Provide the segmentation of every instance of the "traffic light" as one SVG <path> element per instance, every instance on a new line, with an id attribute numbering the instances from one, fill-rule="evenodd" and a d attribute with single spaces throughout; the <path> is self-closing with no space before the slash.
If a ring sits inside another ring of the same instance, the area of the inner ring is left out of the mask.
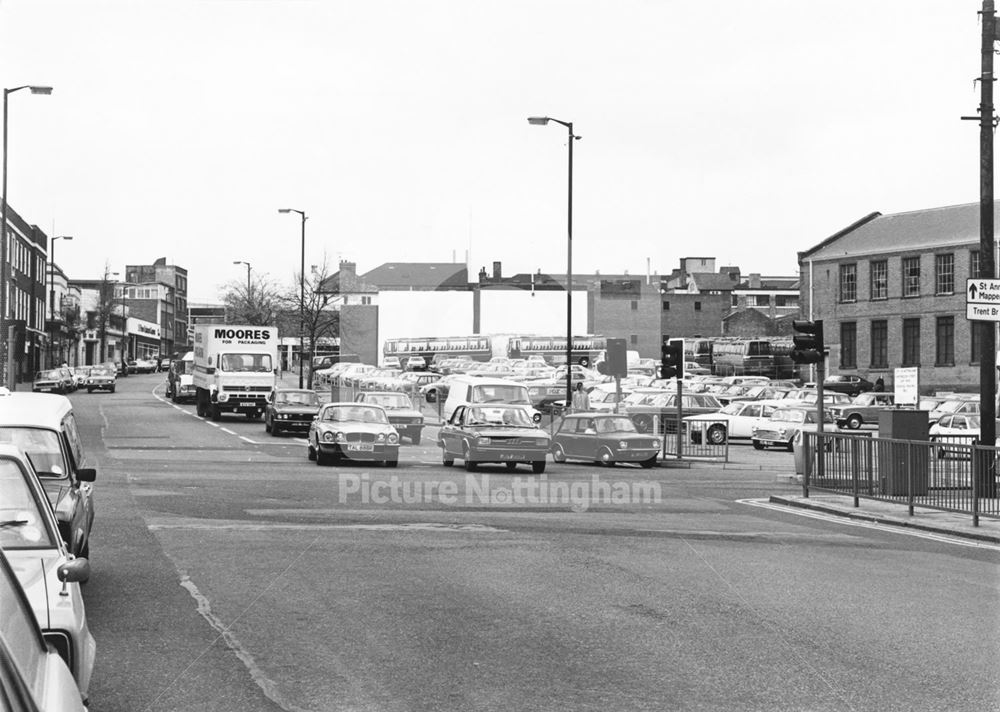
<path id="1" fill-rule="evenodd" d="M 684 344 L 683 339 L 669 339 L 669 337 L 663 337 L 661 345 L 661 357 L 660 378 L 665 379 L 675 378 L 679 379 L 683 379 L 684 355 Z"/>
<path id="2" fill-rule="evenodd" d="M 823 321 L 796 320 L 792 322 L 793 330 L 799 333 L 793 334 L 793 348 L 790 355 L 793 362 L 801 364 L 821 363 L 825 357 L 825 353 L 823 329 Z"/>
<path id="3" fill-rule="evenodd" d="M 624 338 L 608 338 L 606 341 L 606 347 L 605 358 L 597 364 L 597 369 L 602 375 L 626 377 L 628 373 L 626 341 Z"/>

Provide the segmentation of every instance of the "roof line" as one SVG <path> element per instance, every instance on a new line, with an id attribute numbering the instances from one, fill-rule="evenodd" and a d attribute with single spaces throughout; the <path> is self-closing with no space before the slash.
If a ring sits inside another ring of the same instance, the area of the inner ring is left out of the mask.
<path id="1" fill-rule="evenodd" d="M 823 248 L 840 238 L 850 233 L 876 218 L 881 217 L 882 213 L 878 211 L 874 211 L 863 217 L 827 238 L 808 250 L 802 251 L 798 253 L 798 261 L 801 263 L 803 259 Z"/>

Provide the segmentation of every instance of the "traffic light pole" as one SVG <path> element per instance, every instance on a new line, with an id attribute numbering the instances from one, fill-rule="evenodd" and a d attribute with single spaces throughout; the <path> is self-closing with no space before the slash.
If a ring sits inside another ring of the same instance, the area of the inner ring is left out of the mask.
<path id="1" fill-rule="evenodd" d="M 676 456 L 678 460 L 682 459 L 682 408 L 683 386 L 682 388 L 683 378 L 676 378 L 677 390 L 676 409 L 677 415 L 676 420 L 677 424 L 676 443 Z"/>

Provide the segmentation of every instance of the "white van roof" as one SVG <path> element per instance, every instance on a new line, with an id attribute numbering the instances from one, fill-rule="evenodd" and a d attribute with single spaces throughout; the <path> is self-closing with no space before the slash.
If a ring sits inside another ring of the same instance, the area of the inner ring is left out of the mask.
<path id="1" fill-rule="evenodd" d="M 35 426 L 59 428 L 64 416 L 73 410 L 71 401 L 64 395 L 22 392 L 13 392 L 3 389 L 0 393 L 0 426 Z"/>

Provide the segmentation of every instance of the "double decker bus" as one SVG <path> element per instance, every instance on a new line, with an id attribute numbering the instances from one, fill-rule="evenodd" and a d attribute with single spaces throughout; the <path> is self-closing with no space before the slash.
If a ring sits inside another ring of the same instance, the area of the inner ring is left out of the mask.
<path id="1" fill-rule="evenodd" d="M 383 345 L 383 357 L 396 356 L 404 365 L 410 356 L 422 356 L 429 365 L 445 358 L 460 357 L 468 357 L 476 361 L 488 362 L 493 355 L 491 337 L 484 335 L 433 337 L 404 337 L 387 339 Z"/>
<path id="2" fill-rule="evenodd" d="M 511 335 L 508 340 L 506 355 L 510 358 L 527 359 L 531 356 L 540 355 L 551 365 L 563 365 L 566 361 L 566 336 Z M 572 362 L 589 368 L 607 348 L 606 337 L 597 335 L 584 335 L 572 337 Z"/>
<path id="3" fill-rule="evenodd" d="M 721 339 L 714 342 L 712 350 L 713 374 L 720 376 L 730 376 L 755 375 L 771 377 L 775 377 L 775 361 L 771 342 L 765 339 Z"/>

